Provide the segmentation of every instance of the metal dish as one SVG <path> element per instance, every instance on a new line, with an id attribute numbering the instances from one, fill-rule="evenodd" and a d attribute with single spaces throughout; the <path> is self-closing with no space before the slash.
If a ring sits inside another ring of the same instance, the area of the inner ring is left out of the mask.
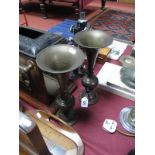
<path id="1" fill-rule="evenodd" d="M 128 131 L 130 133 L 135 134 L 135 107 L 133 106 L 131 107 L 126 107 L 121 110 L 120 115 L 120 121 L 124 129 Z"/>
<path id="2" fill-rule="evenodd" d="M 121 80 L 124 84 L 133 89 L 135 89 L 135 66 L 132 66 L 128 67 L 124 67 L 120 70 Z"/>
<path id="3" fill-rule="evenodd" d="M 127 55 L 123 55 L 125 56 L 121 56 L 119 59 L 119 60 L 121 63 L 123 67 L 125 67 L 134 66 L 135 64 L 135 58 L 134 57 Z"/>

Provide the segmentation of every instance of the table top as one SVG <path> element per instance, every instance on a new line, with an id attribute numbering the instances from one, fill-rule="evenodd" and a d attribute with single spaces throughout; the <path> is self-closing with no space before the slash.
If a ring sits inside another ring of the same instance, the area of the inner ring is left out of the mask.
<path id="1" fill-rule="evenodd" d="M 105 90 L 98 88 L 96 90 L 99 96 L 99 99 L 97 103 L 88 107 L 89 108 L 81 108 L 80 105 L 80 94 L 83 89 L 84 89 L 81 83 L 80 79 L 76 81 L 78 86 L 78 88 L 73 94 L 76 100 L 76 104 L 75 106 L 79 111 L 79 118 L 78 122 L 72 127 L 79 133 L 85 145 L 85 155 L 127 155 L 129 151 L 135 147 L 135 141 L 134 137 L 129 137 L 122 134 L 116 131 L 115 133 L 111 134 L 107 132 L 102 129 L 102 125 L 104 121 L 106 118 L 115 120 L 118 124 L 118 128 L 122 130 L 124 130 L 123 129 L 119 121 L 119 114 L 122 109 L 122 108 L 133 105 L 135 103 L 132 101 L 127 99 L 113 94 L 105 91 Z M 96 64 L 94 71 L 96 75 L 100 69 L 101 69 L 102 65 L 98 64 Z M 131 48 L 132 47 L 128 46 L 124 53 L 124 55 L 130 54 L 128 53 L 131 52 Z M 114 63 L 120 65 L 118 61 L 111 61 L 109 62 Z"/>
<path id="2" fill-rule="evenodd" d="M 73 127 L 77 132 L 80 136 L 84 144 L 85 154 L 83 155 L 127 155 L 130 150 L 134 148 L 135 148 L 135 138 L 133 137 L 126 136 L 116 131 L 115 133 L 111 134 L 102 129 L 102 125 L 105 119 L 112 119 L 116 121 L 117 121 L 119 129 L 123 130 L 123 129 L 119 121 L 119 114 L 121 110 L 125 107 L 134 105 L 134 102 L 125 98 L 116 95 L 106 91 L 97 87 L 96 90 L 98 94 L 99 98 L 98 102 L 96 104 L 92 105 L 87 108 L 81 108 L 80 105 L 80 94 L 84 88 L 81 83 L 81 78 L 76 81 L 78 88 L 73 92 L 73 96 L 75 97 L 75 109 L 77 109 L 79 113 L 79 117 L 78 121 Z M 95 64 L 94 72 L 97 76 L 97 74 L 103 65 L 99 64 Z M 123 55 L 127 55 L 131 53 L 132 46 L 128 46 L 126 50 L 124 51 Z M 116 64 L 121 65 L 118 61 L 110 60 L 110 62 Z M 27 108 L 30 109 L 32 108 Z"/>

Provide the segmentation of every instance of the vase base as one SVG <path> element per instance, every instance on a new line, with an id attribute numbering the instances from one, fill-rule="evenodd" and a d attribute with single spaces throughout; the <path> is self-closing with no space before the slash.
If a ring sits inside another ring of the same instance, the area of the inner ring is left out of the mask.
<path id="1" fill-rule="evenodd" d="M 68 124 L 72 126 L 73 125 L 77 122 L 78 118 L 78 116 L 77 111 L 73 109 L 66 113 L 64 113 L 64 111 L 60 109 L 60 110 L 57 111 L 56 116 L 57 116 Z"/>
<path id="2" fill-rule="evenodd" d="M 85 97 L 88 99 L 88 105 L 92 105 L 96 103 L 97 102 L 99 97 L 98 98 L 98 94 L 94 91 L 92 91 L 88 93 L 85 91 L 83 91 L 80 95 L 81 100 L 84 96 Z"/>

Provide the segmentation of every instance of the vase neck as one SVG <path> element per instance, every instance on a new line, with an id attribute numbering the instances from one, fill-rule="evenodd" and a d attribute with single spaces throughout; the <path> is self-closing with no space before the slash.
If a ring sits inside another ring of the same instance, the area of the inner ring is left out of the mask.
<path id="1" fill-rule="evenodd" d="M 96 62 L 96 59 L 98 54 L 98 50 L 93 48 L 91 49 L 86 49 L 86 52 L 88 64 L 88 75 L 90 78 L 93 74 L 94 67 Z"/>

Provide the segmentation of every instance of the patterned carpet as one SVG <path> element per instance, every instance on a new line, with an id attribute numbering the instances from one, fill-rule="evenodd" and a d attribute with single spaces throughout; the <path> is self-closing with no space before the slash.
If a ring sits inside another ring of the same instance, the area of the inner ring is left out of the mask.
<path id="1" fill-rule="evenodd" d="M 91 22 L 92 27 L 94 27 L 96 29 L 100 29 L 107 32 L 108 33 L 112 35 L 115 39 L 127 42 L 133 43 L 135 40 L 135 14 L 129 13 L 124 12 L 116 10 L 108 10 L 103 12 Z"/>

